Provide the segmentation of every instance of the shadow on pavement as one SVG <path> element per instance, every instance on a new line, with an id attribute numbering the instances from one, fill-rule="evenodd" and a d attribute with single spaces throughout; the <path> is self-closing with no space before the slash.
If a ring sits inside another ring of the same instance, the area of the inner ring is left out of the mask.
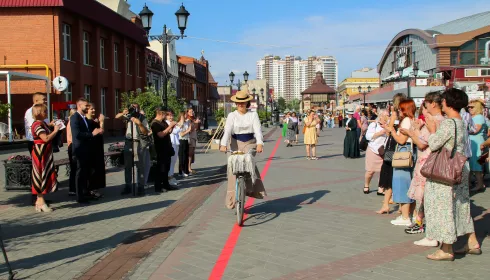
<path id="1" fill-rule="evenodd" d="M 278 217 L 284 213 L 293 212 L 301 208 L 302 205 L 313 204 L 319 200 L 330 191 L 326 190 L 320 190 L 309 193 L 301 194 L 288 197 L 280 198 L 268 201 L 266 201 L 253 205 L 251 208 L 247 209 L 248 216 L 245 222 L 252 220 L 257 220 L 257 222 L 252 224 L 244 224 L 243 227 L 253 226 L 265 223 L 274 219 Z"/>
<path id="2" fill-rule="evenodd" d="M 44 222 L 45 223 L 40 222 L 39 216 L 32 216 L 31 219 L 22 218 L 22 220 L 14 220 L 7 224 L 2 226 L 5 240 L 9 240 L 31 235 L 36 235 L 46 233 L 50 231 L 60 229 L 107 220 L 118 217 L 121 217 L 143 212 L 151 211 L 157 209 L 161 209 L 170 205 L 176 201 L 174 200 L 166 200 L 123 208 L 113 209 L 105 211 L 62 219 Z"/>
<path id="3" fill-rule="evenodd" d="M 172 230 L 177 227 L 172 226 L 170 227 L 163 227 L 133 230 L 120 232 L 107 238 L 58 250 L 51 252 L 34 256 L 29 258 L 17 260 L 10 262 L 13 270 L 26 269 L 30 269 L 37 266 L 69 259 L 57 265 L 22 278 L 15 278 L 18 279 L 26 279 L 35 278 L 33 276 L 69 263 L 76 262 L 76 261 L 101 252 L 112 249 L 121 243 L 124 244 L 132 244 L 152 237 L 159 234 Z M 2 274 L 7 272 L 6 266 L 3 263 L 0 267 L 0 273 Z"/>

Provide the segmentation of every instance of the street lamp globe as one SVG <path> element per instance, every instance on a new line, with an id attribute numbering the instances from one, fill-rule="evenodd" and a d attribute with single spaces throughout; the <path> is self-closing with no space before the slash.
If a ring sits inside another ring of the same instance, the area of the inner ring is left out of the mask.
<path id="1" fill-rule="evenodd" d="M 256 90 L 254 87 L 252 90 L 253 95 L 255 96 Z"/>
<path id="2" fill-rule="evenodd" d="M 231 83 L 233 83 L 235 75 L 233 72 L 230 72 L 229 77 Z"/>
<path id="3" fill-rule="evenodd" d="M 264 90 L 262 87 L 260 90 L 261 95 L 263 96 Z"/>
<path id="4" fill-rule="evenodd" d="M 147 6 L 146 4 L 145 4 L 142 10 L 139 14 L 140 17 L 142 22 L 143 28 L 147 33 L 148 34 L 151 28 L 152 22 L 152 18 L 154 14 Z"/>
<path id="5" fill-rule="evenodd" d="M 243 74 L 244 79 L 245 83 L 247 83 L 249 76 L 249 74 L 246 70 Z"/>
<path id="6" fill-rule="evenodd" d="M 419 69 L 418 66 L 418 62 L 414 62 L 413 71 L 415 79 L 416 77 L 417 79 Z"/>
<path id="7" fill-rule="evenodd" d="M 360 85 L 358 88 L 358 92 L 361 93 L 362 87 Z"/>
<path id="8" fill-rule="evenodd" d="M 371 90 L 371 86 L 367 86 L 369 87 L 367 88 L 369 93 Z"/>
<path id="9" fill-rule="evenodd" d="M 182 39 L 184 36 L 184 32 L 186 28 L 187 24 L 187 21 L 190 14 L 185 8 L 183 4 L 180 7 L 180 8 L 175 14 L 177 18 L 178 28 L 180 29 Z"/>

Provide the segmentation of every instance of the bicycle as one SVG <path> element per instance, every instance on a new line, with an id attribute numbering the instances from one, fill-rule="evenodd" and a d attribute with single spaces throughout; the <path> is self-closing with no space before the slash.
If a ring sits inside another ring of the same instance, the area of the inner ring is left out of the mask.
<path id="1" fill-rule="evenodd" d="M 246 180 L 251 179 L 251 175 L 252 171 L 255 167 L 255 164 L 253 160 L 253 157 L 256 151 L 255 149 L 250 149 L 247 153 L 240 151 L 226 151 L 232 154 L 230 156 L 228 159 L 228 167 L 232 169 L 232 173 L 236 175 L 235 194 L 236 203 L 235 206 L 236 210 L 237 222 L 238 226 L 243 226 L 244 209 L 246 194 Z"/>

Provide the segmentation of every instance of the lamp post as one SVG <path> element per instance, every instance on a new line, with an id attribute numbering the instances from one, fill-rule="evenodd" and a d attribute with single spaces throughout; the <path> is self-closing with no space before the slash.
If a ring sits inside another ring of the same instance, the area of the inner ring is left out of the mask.
<path id="1" fill-rule="evenodd" d="M 148 35 L 151 29 L 153 12 L 145 5 L 139 15 L 142 21 L 143 27 L 146 32 L 149 39 L 158 41 L 162 44 L 163 48 L 163 52 L 162 54 L 164 71 L 163 78 L 163 92 L 162 96 L 163 102 L 165 107 L 168 107 L 167 90 L 167 82 L 170 75 L 167 70 L 167 52 L 168 44 L 174 40 L 182 39 L 185 37 L 184 32 L 187 26 L 187 21 L 190 14 L 185 8 L 183 4 L 181 5 L 179 9 L 175 14 L 177 18 L 178 27 L 180 30 L 181 35 L 169 35 L 167 32 L 167 28 L 164 24 L 162 35 Z"/>
<path id="2" fill-rule="evenodd" d="M 266 98 L 264 98 L 264 89 L 262 88 L 261 87 L 260 91 L 262 99 L 263 101 L 264 99 L 266 114 L 266 120 L 268 120 L 268 113 L 267 109 L 268 101 L 267 95 L 266 93 Z"/>
<path id="3" fill-rule="evenodd" d="M 361 92 L 362 88 L 360 85 L 358 88 L 359 93 L 361 94 L 361 93 L 363 94 L 364 102 L 364 108 L 366 105 L 366 94 L 370 92 L 371 90 L 371 86 L 369 86 L 367 87 L 367 91 Z"/>
<path id="4" fill-rule="evenodd" d="M 237 81 L 237 84 L 232 83 L 234 82 L 235 75 L 232 70 L 229 75 L 230 82 L 231 84 L 230 86 L 232 87 L 233 85 L 237 86 L 238 90 L 240 90 L 241 86 L 240 80 Z M 243 77 L 246 84 L 248 81 L 249 75 L 247 71 L 246 70 L 243 74 Z"/>

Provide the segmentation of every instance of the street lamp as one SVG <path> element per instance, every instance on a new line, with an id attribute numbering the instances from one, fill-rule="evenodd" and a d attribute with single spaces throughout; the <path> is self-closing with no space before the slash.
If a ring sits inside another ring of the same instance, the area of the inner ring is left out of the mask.
<path id="1" fill-rule="evenodd" d="M 235 77 L 235 75 L 232 70 L 229 75 L 230 83 L 231 81 L 231 86 L 236 85 L 238 89 L 239 91 L 241 87 L 241 85 L 240 80 L 238 80 L 237 84 L 233 84 L 234 79 Z M 243 74 L 244 79 L 245 83 L 248 81 L 249 75 L 247 71 L 246 70 Z"/>
<path id="2" fill-rule="evenodd" d="M 167 32 L 167 28 L 164 24 L 162 35 L 148 35 L 151 29 L 153 13 L 145 4 L 142 11 L 139 14 L 143 24 L 143 28 L 147 33 L 148 38 L 151 40 L 157 40 L 162 44 L 163 48 L 163 54 L 162 52 L 163 60 L 163 65 L 164 69 L 163 78 L 163 93 L 162 95 L 164 106 L 168 108 L 167 89 L 167 81 L 169 77 L 169 74 L 167 70 L 167 52 L 168 44 L 174 40 L 182 39 L 185 37 L 184 32 L 187 26 L 187 21 L 190 14 L 185 8 L 183 4 L 181 5 L 179 9 L 175 14 L 177 18 L 178 27 L 180 30 L 181 35 L 169 35 Z"/>
<path id="3" fill-rule="evenodd" d="M 258 106 L 259 102 L 257 102 L 256 94 L 256 90 L 254 87 L 252 90 L 254 100 L 256 100 L 257 108 L 258 110 Z"/>
<path id="4" fill-rule="evenodd" d="M 361 92 L 362 88 L 360 85 L 358 88 L 359 93 L 362 93 L 364 98 L 364 106 L 366 106 L 366 94 L 370 92 L 371 90 L 371 86 L 369 86 L 367 87 L 367 91 Z"/>

